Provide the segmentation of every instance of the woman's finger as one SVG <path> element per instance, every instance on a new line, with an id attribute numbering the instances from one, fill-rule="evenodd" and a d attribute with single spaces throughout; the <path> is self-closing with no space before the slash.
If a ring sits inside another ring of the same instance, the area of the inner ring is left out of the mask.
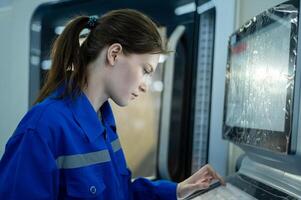
<path id="1" fill-rule="evenodd" d="M 215 173 L 215 169 L 214 171 L 210 165 L 208 165 L 208 169 L 209 169 L 212 175 L 215 179 L 219 180 L 222 185 L 225 185 L 225 182 L 221 176 L 216 172 Z"/>
<path id="2" fill-rule="evenodd" d="M 202 177 L 196 182 L 209 182 L 207 181 L 211 182 L 213 179 L 214 178 L 210 175 L 204 177 Z"/>
<path id="3" fill-rule="evenodd" d="M 206 189 L 211 185 L 207 182 L 204 182 L 200 183 L 190 184 L 191 190 L 194 192 L 198 190 Z"/>

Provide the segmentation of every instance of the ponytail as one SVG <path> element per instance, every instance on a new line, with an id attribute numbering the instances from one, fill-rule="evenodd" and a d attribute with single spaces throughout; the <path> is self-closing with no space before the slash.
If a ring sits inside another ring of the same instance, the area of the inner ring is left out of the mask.
<path id="1" fill-rule="evenodd" d="M 66 86 L 64 91 L 61 97 L 70 95 L 74 95 L 74 91 L 78 92 L 81 87 L 85 82 L 87 75 L 83 65 L 83 60 L 80 55 L 80 46 L 79 42 L 80 32 L 85 28 L 89 27 L 89 17 L 85 16 L 80 16 L 75 18 L 67 24 L 64 30 L 60 36 L 56 39 L 52 48 L 51 55 L 52 65 L 51 63 L 51 68 L 47 75 L 46 81 L 44 85 L 41 90 L 39 95 L 35 102 L 35 104 L 42 101 L 61 85 L 63 84 Z"/>

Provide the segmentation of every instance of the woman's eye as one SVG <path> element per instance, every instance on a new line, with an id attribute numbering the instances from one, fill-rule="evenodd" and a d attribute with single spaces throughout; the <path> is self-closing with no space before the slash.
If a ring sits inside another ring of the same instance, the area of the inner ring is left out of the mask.
<path id="1" fill-rule="evenodd" d="M 150 72 L 145 69 L 143 71 L 144 74 L 149 74 Z"/>

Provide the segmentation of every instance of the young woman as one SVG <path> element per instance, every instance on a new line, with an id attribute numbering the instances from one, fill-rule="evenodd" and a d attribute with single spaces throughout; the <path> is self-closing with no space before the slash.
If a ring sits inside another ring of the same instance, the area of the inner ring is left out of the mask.
<path id="1" fill-rule="evenodd" d="M 156 26 L 148 17 L 138 11 L 127 9 L 122 9 L 109 12 L 98 19 L 91 17 L 83 16 L 77 17 L 68 23 L 63 32 L 54 43 L 51 56 L 52 64 L 46 83 L 42 89 L 34 107 L 26 114 L 7 143 L 5 151 L 0 163 L 0 199 L 104 199 L 108 200 L 113 199 L 119 200 L 126 199 L 173 199 L 185 197 L 197 190 L 208 187 L 213 178 L 223 182 L 219 175 L 208 165 L 202 168 L 188 179 L 178 184 L 168 181 L 157 181 L 153 182 L 143 178 L 139 178 L 132 182 L 131 173 L 128 169 L 118 138 L 113 114 L 107 99 L 111 98 L 117 105 L 126 106 L 141 93 L 147 91 L 147 81 L 156 69 L 160 54 L 166 53 Z M 85 28 L 90 28 L 90 33 L 80 46 L 79 42 L 80 32 Z"/>

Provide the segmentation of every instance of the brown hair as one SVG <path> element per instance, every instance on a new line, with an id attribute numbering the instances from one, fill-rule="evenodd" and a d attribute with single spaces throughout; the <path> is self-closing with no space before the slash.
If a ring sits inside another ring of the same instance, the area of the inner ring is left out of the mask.
<path id="1" fill-rule="evenodd" d="M 104 47 L 109 46 L 114 43 L 120 43 L 123 48 L 123 53 L 126 55 L 131 53 L 142 54 L 146 53 L 163 54 L 169 53 L 163 48 L 165 47 L 156 25 L 149 17 L 138 11 L 130 9 L 122 9 L 111 11 L 104 15 L 95 22 L 95 27 L 91 29 L 87 37 L 81 45 L 79 43 L 80 33 L 85 28 L 89 28 L 89 16 L 78 16 L 69 22 L 60 36 L 55 41 L 51 53 L 51 59 L 52 61 L 51 68 L 47 75 L 46 81 L 40 92 L 40 93 L 35 102 L 36 103 L 43 101 L 48 96 L 61 85 L 65 84 L 65 90 L 61 96 L 61 98 L 69 95 L 74 96 L 78 95 L 81 90 L 86 86 L 87 80 L 87 65 L 96 59 L 98 55 Z"/>

